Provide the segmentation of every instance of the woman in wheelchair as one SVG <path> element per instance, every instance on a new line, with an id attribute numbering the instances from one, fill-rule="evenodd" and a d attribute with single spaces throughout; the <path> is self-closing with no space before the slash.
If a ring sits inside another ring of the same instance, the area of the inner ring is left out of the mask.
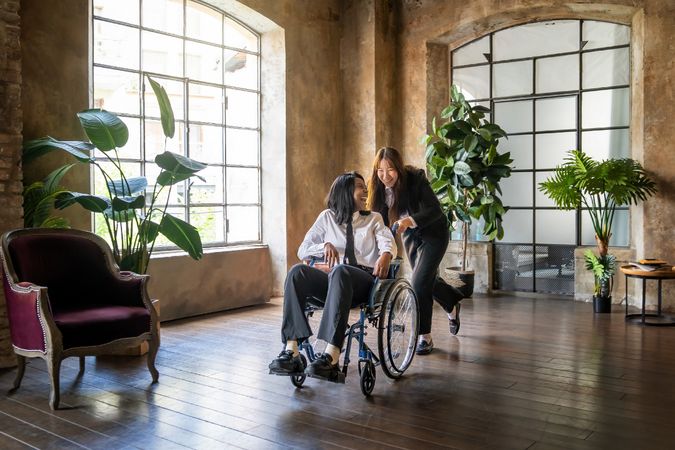
<path id="1" fill-rule="evenodd" d="M 391 231 L 386 227 L 380 214 L 364 211 L 368 193 L 364 178 L 356 172 L 349 172 L 339 176 L 332 184 L 327 201 L 327 209 L 322 211 L 306 235 L 298 251 L 299 259 L 323 258 L 323 263 L 315 266 L 298 264 L 291 268 L 285 281 L 283 315 L 281 335 L 285 348 L 269 365 L 270 374 L 296 374 L 304 372 L 309 376 L 338 382 L 339 376 L 338 361 L 345 336 L 350 309 L 358 305 L 369 295 L 375 277 L 386 278 L 392 256 L 396 254 L 396 245 Z M 312 333 L 304 312 L 308 296 L 321 299 L 325 302 L 317 337 L 328 344 L 324 352 L 306 368 L 299 353 L 298 342 L 309 338 Z"/>

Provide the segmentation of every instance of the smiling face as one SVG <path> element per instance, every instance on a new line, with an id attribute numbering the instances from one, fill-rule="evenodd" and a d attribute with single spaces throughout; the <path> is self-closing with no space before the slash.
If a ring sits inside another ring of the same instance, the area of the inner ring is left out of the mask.
<path id="1" fill-rule="evenodd" d="M 383 158 L 380 162 L 377 172 L 377 175 L 379 179 L 387 188 L 391 188 L 395 186 L 397 182 L 399 177 L 399 173 L 391 162 L 387 159 Z"/>
<path id="2" fill-rule="evenodd" d="M 365 181 L 358 177 L 354 177 L 354 210 L 357 211 L 366 210 L 366 205 L 368 193 Z"/>

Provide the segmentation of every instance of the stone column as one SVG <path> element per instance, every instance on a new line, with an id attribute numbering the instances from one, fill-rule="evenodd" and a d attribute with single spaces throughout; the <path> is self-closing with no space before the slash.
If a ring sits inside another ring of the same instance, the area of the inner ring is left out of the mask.
<path id="1" fill-rule="evenodd" d="M 0 197 L 0 233 L 22 226 L 22 172 L 20 164 L 21 156 L 22 129 L 21 88 L 21 62 L 19 0 L 4 0 L 0 4 Z M 10 367 L 16 364 L 10 341 L 4 295 L 0 290 L 0 367 Z"/>

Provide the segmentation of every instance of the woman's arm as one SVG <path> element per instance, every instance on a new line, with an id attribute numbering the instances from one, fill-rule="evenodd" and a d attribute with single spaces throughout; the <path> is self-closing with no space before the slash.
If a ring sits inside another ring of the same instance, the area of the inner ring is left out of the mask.
<path id="1" fill-rule="evenodd" d="M 326 228 L 326 211 L 322 211 L 317 218 L 314 223 L 307 232 L 298 250 L 297 255 L 299 259 L 304 260 L 313 257 L 323 257 L 324 253 Z"/>
<path id="2" fill-rule="evenodd" d="M 419 210 L 411 215 L 418 228 L 424 228 L 437 220 L 443 216 L 443 212 L 439 201 L 432 189 L 423 170 L 420 170 L 412 175 L 415 179 L 416 186 L 415 192 L 410 192 L 410 203 L 419 202 Z"/>
<path id="3" fill-rule="evenodd" d="M 392 233 L 385 224 L 380 214 L 374 213 L 374 218 L 375 224 L 374 229 L 379 255 L 372 274 L 384 279 L 388 276 L 390 261 L 397 253 L 397 248 L 395 240 Z"/>

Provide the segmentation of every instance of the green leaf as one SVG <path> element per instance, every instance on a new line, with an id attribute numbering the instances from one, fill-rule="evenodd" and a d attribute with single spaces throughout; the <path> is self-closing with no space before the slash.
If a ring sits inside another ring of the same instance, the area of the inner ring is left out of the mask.
<path id="1" fill-rule="evenodd" d="M 492 135 L 489 130 L 488 130 L 484 128 L 481 128 L 477 130 L 477 131 L 482 138 L 486 141 L 488 142 L 492 141 Z"/>
<path id="2" fill-rule="evenodd" d="M 68 220 L 64 218 L 55 216 L 50 216 L 41 223 L 36 226 L 43 228 L 70 228 L 70 224 Z"/>
<path id="3" fill-rule="evenodd" d="M 466 151 L 469 152 L 473 151 L 476 147 L 478 143 L 478 139 L 474 134 L 470 134 L 465 137 L 463 144 Z"/>
<path id="4" fill-rule="evenodd" d="M 107 186 L 112 195 L 117 196 L 130 196 L 141 192 L 145 190 L 148 184 L 146 178 L 141 176 L 142 177 L 131 177 L 126 179 L 126 183 L 122 180 L 117 180 L 107 181 Z"/>
<path id="5" fill-rule="evenodd" d="M 159 231 L 172 242 L 180 248 L 188 253 L 193 259 L 198 260 L 203 256 L 203 250 L 200 236 L 198 230 L 190 224 L 167 213 L 163 217 L 159 226 Z"/>
<path id="6" fill-rule="evenodd" d="M 49 194 L 55 192 L 58 188 L 59 183 L 63 177 L 72 167 L 76 165 L 75 163 L 62 166 L 53 171 L 44 178 L 44 186 L 45 192 Z"/>
<path id="7" fill-rule="evenodd" d="M 156 181 L 158 185 L 165 186 L 172 185 L 196 175 L 189 173 L 173 174 L 167 171 L 162 171 L 158 176 Z"/>
<path id="8" fill-rule="evenodd" d="M 457 120 L 453 122 L 453 125 L 462 132 L 465 136 L 468 135 L 473 134 L 473 126 L 464 120 Z"/>
<path id="9" fill-rule="evenodd" d="M 47 137 L 29 141 L 23 144 L 23 151 L 22 160 L 24 164 L 30 162 L 39 157 L 56 150 L 63 150 L 70 154 L 81 162 L 90 162 L 92 159 L 88 153 L 95 148 L 93 144 L 81 141 L 60 141 L 48 136 Z"/>
<path id="10" fill-rule="evenodd" d="M 110 205 L 110 200 L 104 197 L 88 194 L 67 191 L 62 193 L 55 203 L 56 208 L 63 209 L 75 203 L 79 204 L 88 211 L 99 213 L 103 213 Z"/>
<path id="11" fill-rule="evenodd" d="M 454 166 L 453 171 L 458 175 L 465 175 L 470 174 L 471 170 L 470 165 L 465 162 L 461 161 L 457 161 Z"/>
<path id="12" fill-rule="evenodd" d="M 174 115 L 170 101 L 170 100 L 164 88 L 149 76 L 147 76 L 148 79 L 157 99 L 159 105 L 161 121 L 164 135 L 169 138 L 173 138 L 175 131 L 175 122 Z"/>
<path id="13" fill-rule="evenodd" d="M 137 196 L 132 196 L 114 197 L 112 200 L 112 211 L 123 211 L 131 209 L 139 209 L 145 206 L 145 195 L 139 195 Z"/>
<path id="14" fill-rule="evenodd" d="M 122 147 L 127 143 L 129 135 L 127 127 L 119 118 L 117 115 L 101 109 L 89 109 L 79 112 L 77 115 L 84 130 L 87 136 L 94 145 L 100 150 L 105 152 L 117 148 Z"/>
<path id="15" fill-rule="evenodd" d="M 207 164 L 199 162 L 178 154 L 167 151 L 155 156 L 155 163 L 161 168 L 169 172 L 172 172 L 176 174 L 193 174 L 207 167 Z"/>
<path id="16" fill-rule="evenodd" d="M 484 106 L 480 105 L 476 105 L 472 107 L 473 111 L 483 113 L 490 113 L 491 111 L 490 109 Z"/>
<path id="17" fill-rule="evenodd" d="M 140 233 L 144 241 L 149 243 L 154 241 L 158 235 L 160 229 L 160 225 L 147 219 L 141 223 L 139 234 Z"/>
<path id="18" fill-rule="evenodd" d="M 480 201 L 481 204 L 484 205 L 493 204 L 494 202 L 494 197 L 490 195 L 483 195 L 485 196 L 481 196 Z"/>

